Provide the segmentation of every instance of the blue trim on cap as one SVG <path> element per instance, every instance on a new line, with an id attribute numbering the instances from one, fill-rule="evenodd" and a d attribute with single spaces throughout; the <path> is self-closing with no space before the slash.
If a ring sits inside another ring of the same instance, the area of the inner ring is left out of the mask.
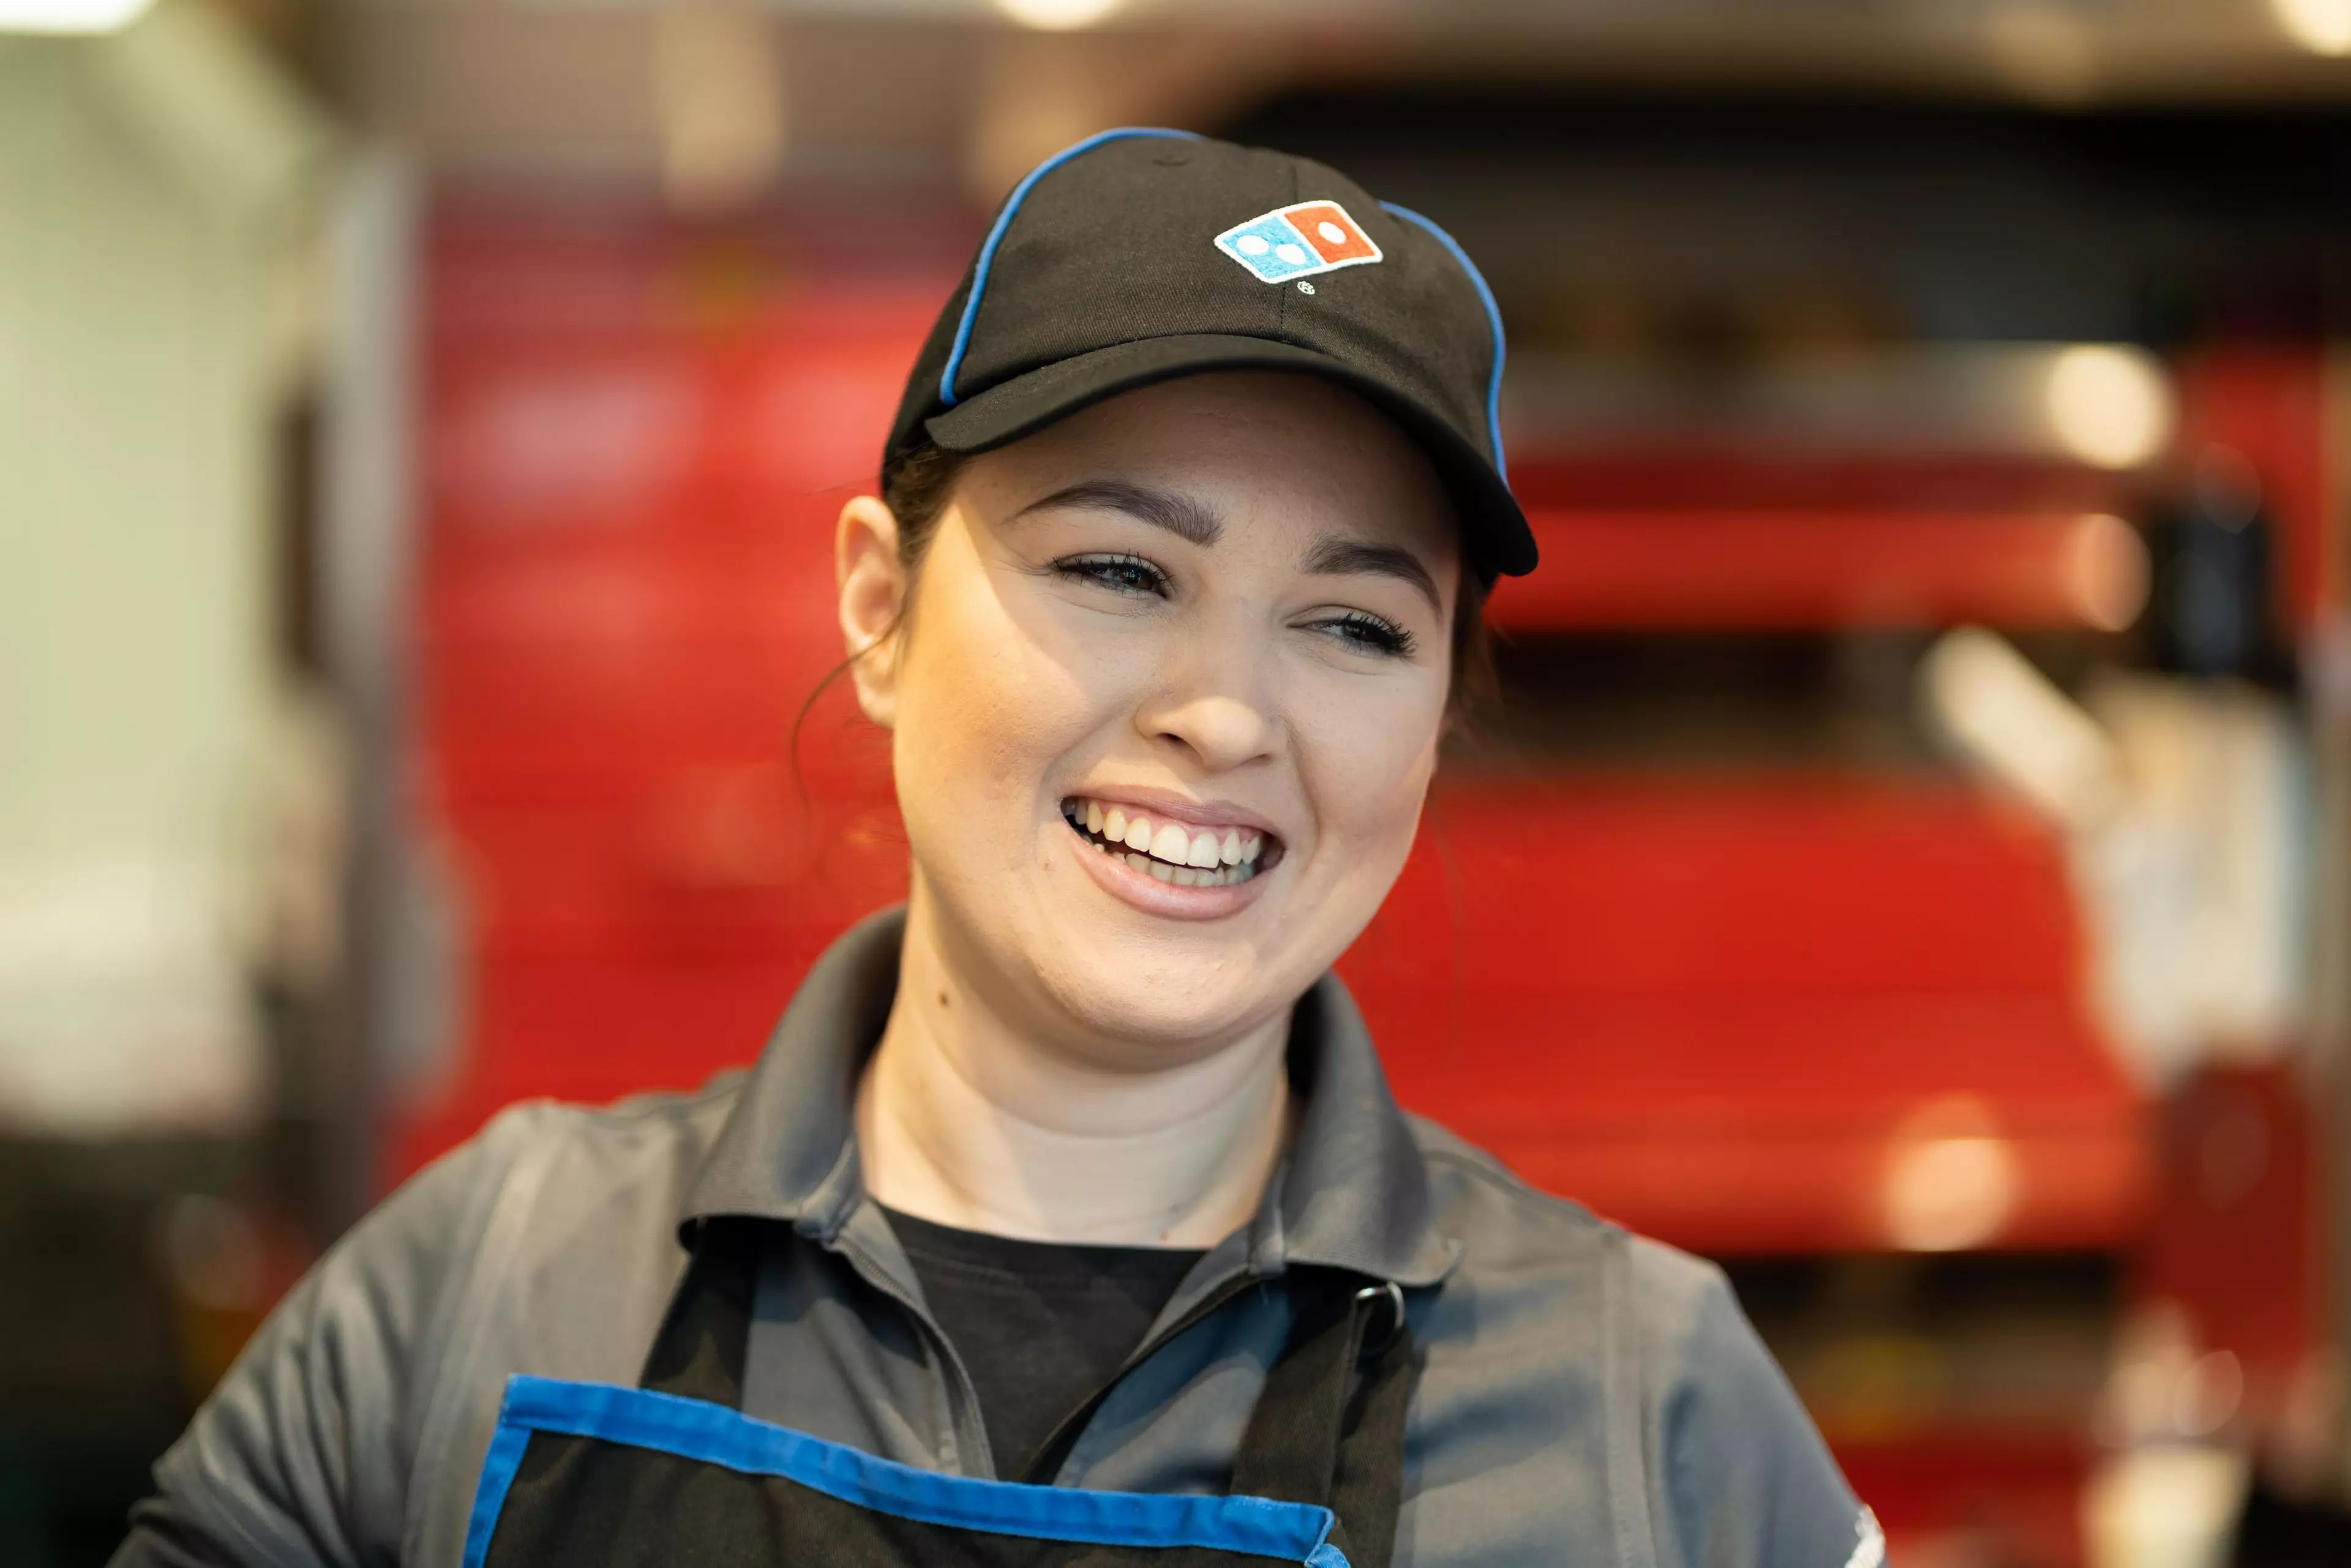
<path id="1" fill-rule="evenodd" d="M 1326 1542 L 1334 1519 L 1327 1507 L 1249 1497 L 1130 1493 L 977 1479 L 902 1465 L 754 1418 L 716 1404 L 634 1387 L 510 1375 L 469 1519 L 463 1568 L 482 1568 L 506 1498 L 533 1431 L 583 1437 L 667 1453 L 751 1475 L 775 1476 L 871 1511 L 944 1526 L 1036 1539 L 1149 1548 L 1196 1547 L 1324 1568 L 1346 1568 L 1345 1558 Z"/>
<path id="2" fill-rule="evenodd" d="M 1051 155 L 1029 171 L 1014 187 L 987 234 L 977 255 L 970 289 L 938 387 L 943 405 L 951 408 L 957 404 L 953 384 L 963 361 L 997 251 L 1022 202 L 1043 176 L 1071 159 L 1112 141 L 1138 138 L 1197 139 L 1197 133 L 1174 129 L 1140 127 L 1113 129 L 1095 133 Z"/>
<path id="3" fill-rule="evenodd" d="M 1505 334 L 1499 308 L 1490 288 L 1462 246 L 1438 225 L 1422 214 L 1392 203 L 1382 202 L 1381 206 L 1391 214 L 1421 226 L 1441 243 L 1464 269 L 1476 290 L 1488 317 L 1493 342 L 1493 361 L 1486 407 L 1492 456 L 1497 473 L 1507 484 L 1507 471 L 1499 422 L 1499 405 L 1505 354 Z"/>

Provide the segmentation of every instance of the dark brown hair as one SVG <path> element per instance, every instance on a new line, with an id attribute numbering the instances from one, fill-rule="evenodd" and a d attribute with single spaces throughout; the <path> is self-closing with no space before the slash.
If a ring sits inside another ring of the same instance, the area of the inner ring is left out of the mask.
<path id="1" fill-rule="evenodd" d="M 897 555 L 909 584 L 909 598 L 923 559 L 967 458 L 924 440 L 894 455 L 882 476 L 881 497 L 894 516 L 898 528 Z M 1497 685 L 1490 633 L 1482 614 L 1489 586 L 1464 562 L 1451 627 L 1451 670 L 1447 717 L 1458 725 L 1495 695 Z"/>

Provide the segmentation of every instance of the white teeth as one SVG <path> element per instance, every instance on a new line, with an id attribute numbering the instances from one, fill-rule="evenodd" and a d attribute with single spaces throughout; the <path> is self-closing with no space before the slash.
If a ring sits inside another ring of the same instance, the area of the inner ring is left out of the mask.
<path id="1" fill-rule="evenodd" d="M 1238 884 L 1252 879 L 1258 873 L 1253 865 L 1244 862 L 1227 868 L 1201 868 L 1171 865 L 1164 861 L 1141 853 L 1104 850 L 1131 869 L 1148 875 L 1160 882 L 1179 886 L 1209 888 Z"/>
<path id="2" fill-rule="evenodd" d="M 1089 833 L 1099 839 L 1094 847 L 1162 881 L 1187 886 L 1224 886 L 1251 879 L 1264 847 L 1264 835 L 1241 830 L 1192 830 L 1172 821 L 1156 824 L 1141 813 L 1130 817 L 1123 807 L 1072 797 L 1067 812 Z M 1120 853 L 1121 845 L 1138 853 Z"/>

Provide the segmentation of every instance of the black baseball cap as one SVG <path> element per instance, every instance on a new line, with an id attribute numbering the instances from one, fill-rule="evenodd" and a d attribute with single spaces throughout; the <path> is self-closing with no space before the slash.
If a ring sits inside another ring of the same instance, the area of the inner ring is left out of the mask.
<path id="1" fill-rule="evenodd" d="M 1375 201 L 1344 175 L 1311 160 L 1163 129 L 1104 131 L 1046 160 L 1014 186 L 915 361 L 884 452 L 883 471 L 924 436 L 944 450 L 970 455 L 1007 444 L 1100 400 L 1154 382 L 1211 371 L 1261 370 L 1313 374 L 1351 388 L 1386 413 L 1426 450 L 1458 510 L 1468 559 L 1484 581 L 1533 570 L 1537 546 L 1506 481 L 1497 409 L 1504 350 L 1500 317 L 1483 278 L 1452 237 L 1419 214 Z"/>

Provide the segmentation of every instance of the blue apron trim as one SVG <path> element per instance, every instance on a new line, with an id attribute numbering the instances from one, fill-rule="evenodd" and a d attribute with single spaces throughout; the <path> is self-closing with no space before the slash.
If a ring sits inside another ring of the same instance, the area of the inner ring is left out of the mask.
<path id="1" fill-rule="evenodd" d="M 533 1430 L 582 1437 L 664 1452 L 753 1475 L 772 1475 L 875 1512 L 930 1523 L 1024 1537 L 1112 1545 L 1207 1548 L 1322 1568 L 1346 1568 L 1344 1557 L 1325 1542 L 1334 1519 L 1328 1508 L 1256 1498 L 1129 1493 L 977 1479 L 908 1467 L 754 1418 L 716 1404 L 635 1388 L 516 1375 L 508 1378 L 496 1431 L 487 1450 L 468 1528 L 463 1568 L 482 1568 L 503 1503 Z"/>
<path id="2" fill-rule="evenodd" d="M 506 1405 L 502 1405 L 500 1420 L 488 1447 L 469 1519 L 463 1561 L 464 1568 L 481 1568 L 508 1490 L 527 1448 L 530 1434 L 528 1426 L 507 1424 Z M 521 1379 L 510 1378 L 507 1400 L 511 1402 L 514 1383 Z"/>

